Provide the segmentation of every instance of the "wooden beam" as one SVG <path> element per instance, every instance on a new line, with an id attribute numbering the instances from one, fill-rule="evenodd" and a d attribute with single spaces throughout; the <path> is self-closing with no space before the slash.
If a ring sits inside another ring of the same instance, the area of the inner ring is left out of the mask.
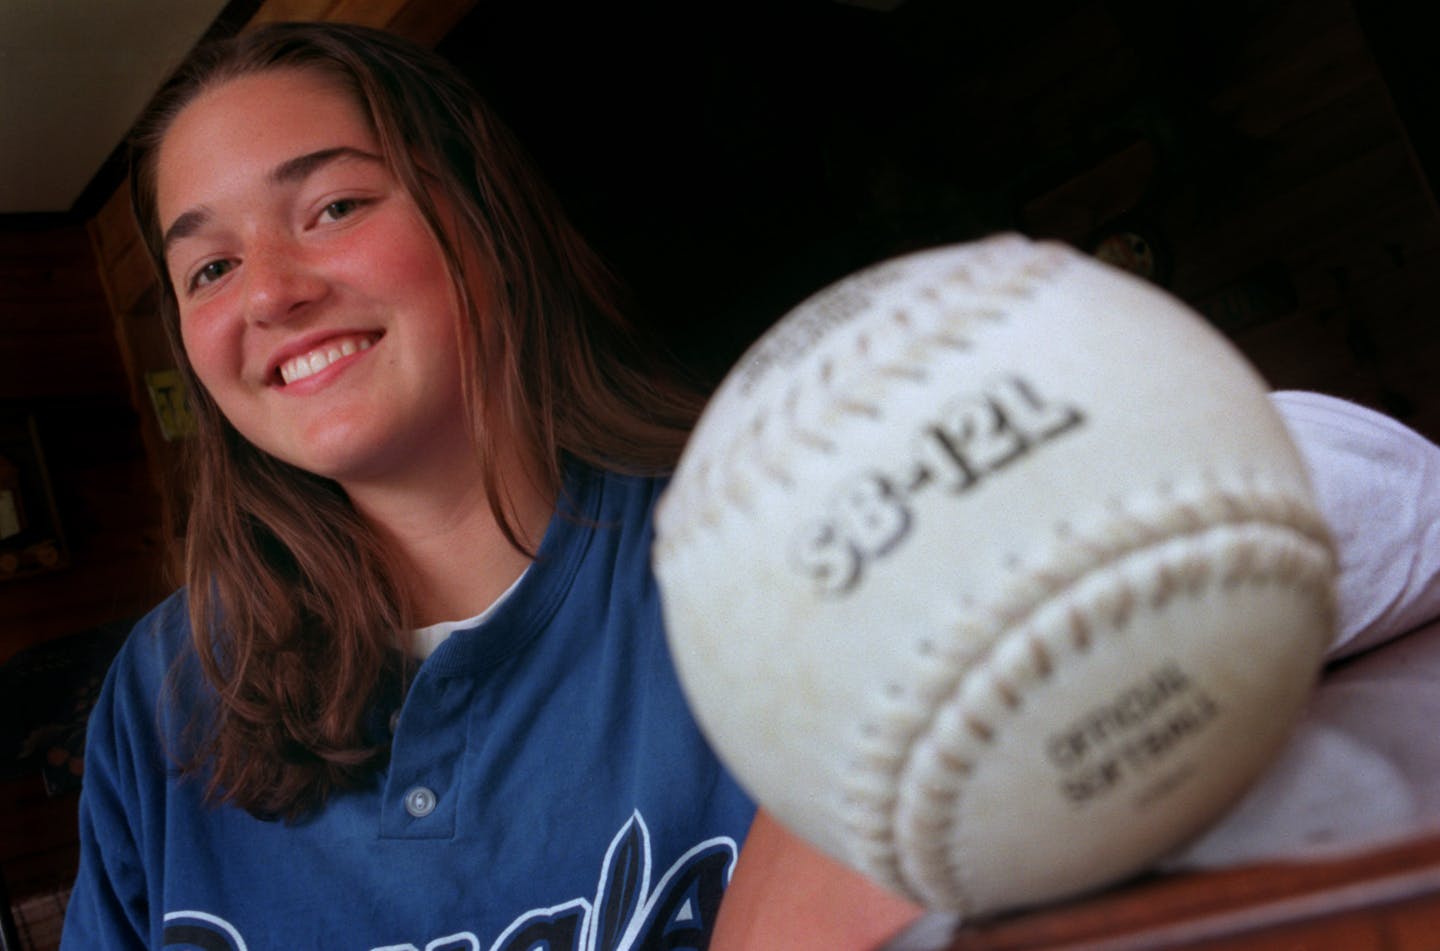
<path id="1" fill-rule="evenodd" d="M 475 4 L 476 0 L 265 0 L 246 28 L 267 23 L 289 21 L 308 21 L 349 23 L 386 30 L 423 45 L 432 46 L 439 42 Z"/>

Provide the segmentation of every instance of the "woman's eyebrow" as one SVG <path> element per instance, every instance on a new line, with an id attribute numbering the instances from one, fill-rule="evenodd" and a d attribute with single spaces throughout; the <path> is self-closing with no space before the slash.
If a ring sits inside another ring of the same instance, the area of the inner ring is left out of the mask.
<path id="1" fill-rule="evenodd" d="M 265 180 L 274 185 L 291 184 L 303 180 L 323 166 L 342 159 L 355 159 L 377 163 L 382 161 L 379 156 L 354 147 L 340 146 L 310 152 L 284 161 L 269 171 Z M 165 232 L 161 247 L 167 252 L 175 242 L 196 232 L 209 220 L 210 212 L 204 206 L 181 213 Z"/>
<path id="2" fill-rule="evenodd" d="M 302 180 L 321 167 L 337 160 L 350 158 L 379 163 L 381 160 L 379 156 L 353 147 L 340 146 L 315 151 L 289 159 L 279 164 L 268 173 L 267 180 L 273 184 L 287 184 Z"/>
<path id="3" fill-rule="evenodd" d="M 203 207 L 187 211 L 178 216 L 165 232 L 162 241 L 162 251 L 167 254 L 174 243 L 197 232 L 210 218 L 210 212 Z"/>

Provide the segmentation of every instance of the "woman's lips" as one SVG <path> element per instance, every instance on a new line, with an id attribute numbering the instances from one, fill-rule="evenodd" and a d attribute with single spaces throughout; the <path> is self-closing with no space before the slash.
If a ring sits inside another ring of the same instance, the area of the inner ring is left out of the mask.
<path id="1" fill-rule="evenodd" d="M 348 334 L 329 339 L 304 353 L 284 361 L 278 368 L 279 377 L 283 385 L 289 385 L 320 372 L 338 360 L 369 348 L 379 337 L 374 334 Z"/>

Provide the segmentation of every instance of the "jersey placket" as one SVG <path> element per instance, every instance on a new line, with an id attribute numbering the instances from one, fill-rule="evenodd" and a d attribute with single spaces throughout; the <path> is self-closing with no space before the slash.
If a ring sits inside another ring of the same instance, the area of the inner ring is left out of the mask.
<path id="1" fill-rule="evenodd" d="M 461 769 L 467 751 L 470 718 L 467 714 L 476 684 L 471 677 L 440 674 L 422 667 L 411 687 L 396 723 L 389 765 L 385 773 L 380 834 L 382 838 L 426 839 L 452 837 L 455 831 Z"/>

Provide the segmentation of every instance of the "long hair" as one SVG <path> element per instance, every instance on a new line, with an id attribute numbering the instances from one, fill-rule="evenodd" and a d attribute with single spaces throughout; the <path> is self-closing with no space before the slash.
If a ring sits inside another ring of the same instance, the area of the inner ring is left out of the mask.
<path id="1" fill-rule="evenodd" d="M 181 344 L 176 296 L 165 264 L 156 197 L 156 154 L 176 116 L 201 93 L 242 76 L 278 69 L 310 70 L 351 94 L 372 126 L 389 170 L 417 205 L 442 252 L 460 306 L 458 334 L 468 416 L 488 502 L 508 540 L 521 549 L 497 465 L 501 440 L 516 440 L 548 493 L 560 491 L 566 457 L 605 469 L 658 472 L 673 464 L 700 404 L 689 389 L 664 383 L 644 361 L 616 304 L 612 277 L 569 224 L 511 136 L 459 73 L 431 52 L 376 30 L 332 24 L 276 24 L 198 49 L 159 90 L 132 136 L 131 199 L 143 239 L 159 275 L 161 316 L 198 421 L 187 455 L 190 502 L 183 569 L 196 654 L 218 702 L 183 766 L 206 777 L 207 794 L 259 814 L 296 818 L 322 805 L 332 792 L 366 784 L 386 754 L 385 745 L 366 726 L 367 714 L 397 679 L 402 663 L 396 647 L 413 616 L 388 552 L 336 484 L 258 451 L 230 425 L 199 381 Z"/>

